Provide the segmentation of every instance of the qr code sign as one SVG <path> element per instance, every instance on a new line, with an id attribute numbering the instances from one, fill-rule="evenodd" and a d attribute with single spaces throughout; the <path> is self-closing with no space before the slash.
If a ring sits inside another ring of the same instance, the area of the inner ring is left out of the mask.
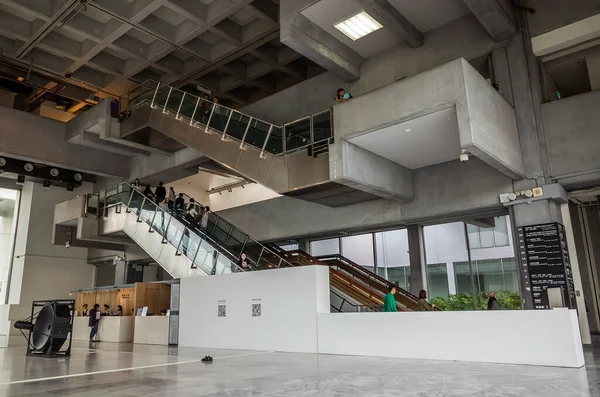
<path id="1" fill-rule="evenodd" d="M 226 305 L 218 305 L 218 317 L 226 317 Z"/>
<path id="2" fill-rule="evenodd" d="M 261 304 L 252 304 L 252 317 L 260 317 L 261 315 Z"/>

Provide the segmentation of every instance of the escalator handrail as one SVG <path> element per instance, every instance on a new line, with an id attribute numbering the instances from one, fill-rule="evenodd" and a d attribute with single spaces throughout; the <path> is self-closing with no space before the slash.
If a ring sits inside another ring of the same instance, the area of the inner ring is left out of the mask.
<path id="1" fill-rule="evenodd" d="M 363 274 L 364 275 L 389 289 L 392 286 L 396 286 L 399 293 L 401 291 L 403 292 L 400 294 L 405 296 L 411 300 L 418 302 L 418 297 L 407 291 L 402 289 L 398 288 L 396 284 L 391 282 L 387 280 L 375 273 L 371 272 L 359 265 L 353 262 L 347 258 L 338 254 L 334 254 L 332 255 L 325 255 L 316 257 L 316 259 L 323 261 L 332 260 L 337 260 L 348 266 L 353 268 L 354 270 Z"/>

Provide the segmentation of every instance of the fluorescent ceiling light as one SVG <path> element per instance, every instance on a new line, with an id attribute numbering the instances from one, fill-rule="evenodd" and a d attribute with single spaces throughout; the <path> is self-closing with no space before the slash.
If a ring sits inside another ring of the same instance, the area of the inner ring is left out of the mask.
<path id="1" fill-rule="evenodd" d="M 363 10 L 359 13 L 341 22 L 334 25 L 334 26 L 348 37 L 354 41 L 359 39 L 383 27 L 380 23 L 379 23 Z"/>

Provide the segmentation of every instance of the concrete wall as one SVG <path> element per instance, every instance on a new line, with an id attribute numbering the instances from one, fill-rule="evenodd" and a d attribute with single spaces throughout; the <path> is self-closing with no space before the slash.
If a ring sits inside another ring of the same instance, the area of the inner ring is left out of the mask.
<path id="1" fill-rule="evenodd" d="M 259 241 L 282 240 L 287 238 L 339 231 L 347 231 L 360 228 L 392 226 L 436 219 L 441 220 L 461 215 L 503 210 L 498 198 L 499 193 L 512 191 L 512 181 L 508 177 L 478 160 L 474 159 L 465 164 L 456 161 L 423 168 L 413 171 L 414 201 L 403 204 L 394 201 L 376 200 L 343 207 L 333 208 L 285 197 L 281 197 L 227 210 L 222 212 L 223 217 L 242 230 L 249 233 Z"/>
<path id="2" fill-rule="evenodd" d="M 595 176 L 591 173 L 600 171 L 600 118 L 600 91 L 592 92 L 548 103 L 542 105 L 543 119 L 547 139 L 552 177 L 561 179 L 570 176 L 584 174 L 583 178 L 579 178 L 579 183 L 584 183 L 587 178 L 591 184 L 595 182 Z"/>
<path id="3" fill-rule="evenodd" d="M 349 86 L 333 73 L 327 72 L 302 82 L 243 108 L 239 111 L 275 124 L 280 125 L 311 115 L 331 107 L 337 102 L 334 99 L 337 89 L 343 87 Z"/>
<path id="4" fill-rule="evenodd" d="M 470 60 L 480 57 L 488 53 L 494 45 L 493 40 L 473 15 L 465 16 L 424 34 L 424 42 L 421 47 L 415 48 L 403 44 L 368 59 L 361 65 L 359 80 L 351 84 L 350 91 L 355 97 L 375 89 L 452 61 L 461 57 Z M 408 97 L 415 95 L 415 91 L 403 94 Z"/>
<path id="5" fill-rule="evenodd" d="M 537 311 L 476 311 L 454 312 L 410 312 L 398 314 L 382 313 L 370 313 L 318 314 L 319 353 L 332 354 L 463 361 L 550 366 L 578 368 L 585 364 L 576 310 L 541 310 Z M 394 338 L 394 330 L 410 330 L 410 337 Z M 481 330 L 482 324 L 489 329 L 493 329 L 497 337 L 490 341 L 491 334 Z M 378 335 L 387 337 L 366 337 Z"/>
<path id="6" fill-rule="evenodd" d="M 5 107 L 0 107 L 0 125 L 2 125 L 2 135 L 0 139 L 0 153 L 10 157 L 20 158 L 96 174 L 100 175 L 129 177 L 129 158 L 89 148 L 78 146 L 65 142 L 66 124 L 58 121 L 52 120 L 32 114 Z"/>
<path id="7" fill-rule="evenodd" d="M 74 247 L 68 249 L 64 246 L 52 245 L 52 236 L 55 204 L 74 198 L 75 194 L 60 188 L 52 187 L 48 190 L 43 188 L 41 184 L 27 182 L 22 189 L 12 271 L 9 294 L 10 318 L 0 318 L 0 322 L 23 319 L 30 315 L 32 300 L 67 298 L 72 290 L 93 287 L 94 267 L 87 264 L 87 249 Z M 15 330 L 11 330 L 11 335 L 21 335 Z"/>
<path id="8" fill-rule="evenodd" d="M 317 313 L 330 313 L 330 300 L 329 273 L 327 267 L 318 266 L 302 267 L 260 271 L 208 277 L 187 278 L 181 279 L 179 337 L 179 346 L 253 350 L 317 353 Z M 261 304 L 261 316 L 253 317 L 252 304 Z M 219 304 L 226 306 L 226 317 L 218 317 Z"/>

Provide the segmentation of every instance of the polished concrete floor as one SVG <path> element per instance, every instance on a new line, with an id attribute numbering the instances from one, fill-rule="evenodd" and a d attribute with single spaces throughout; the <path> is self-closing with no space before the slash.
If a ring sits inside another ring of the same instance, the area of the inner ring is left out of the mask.
<path id="1" fill-rule="evenodd" d="M 92 346 L 85 343 L 76 343 L 71 358 L 54 360 L 24 356 L 24 348 L 0 349 L 0 396 L 84 396 L 89 397 L 174 396 L 178 397 L 199 396 L 287 396 L 338 396 L 342 397 L 363 396 L 407 396 L 424 397 L 469 396 L 493 397 L 504 396 L 585 397 L 589 396 L 600 397 L 600 349 L 586 348 L 586 368 L 575 369 L 417 360 L 263 352 L 178 348 L 125 344 L 98 343 Z M 212 355 L 216 360 L 211 364 L 203 364 L 199 360 L 206 355 Z"/>

